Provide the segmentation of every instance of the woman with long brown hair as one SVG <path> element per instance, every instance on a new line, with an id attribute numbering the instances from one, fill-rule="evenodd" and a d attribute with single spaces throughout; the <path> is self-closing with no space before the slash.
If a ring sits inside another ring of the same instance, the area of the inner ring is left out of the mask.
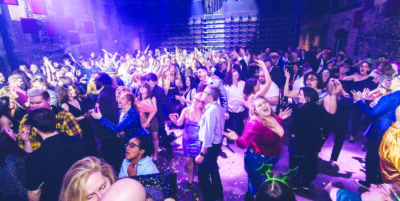
<path id="1" fill-rule="evenodd" d="M 57 91 L 59 102 L 64 111 L 70 112 L 72 114 L 82 130 L 83 136 L 83 140 L 90 156 L 97 156 L 98 154 L 95 138 L 92 126 L 92 124 L 88 118 L 90 114 L 84 103 L 82 101 L 79 96 L 79 92 L 78 88 L 74 85 L 66 85 L 59 87 Z"/>
<path id="2" fill-rule="evenodd" d="M 255 195 L 265 179 L 257 170 L 259 168 L 264 164 L 269 164 L 274 165 L 278 162 L 282 148 L 282 137 L 284 133 L 284 130 L 280 123 L 283 120 L 287 118 L 291 115 L 291 110 L 287 109 L 278 116 L 275 115 L 266 99 L 262 96 L 256 96 L 250 106 L 250 119 L 246 124 L 242 136 L 239 137 L 237 133 L 229 129 L 228 132 L 222 133 L 231 140 L 235 140 L 237 144 L 240 148 L 247 148 L 244 159 L 245 168 L 249 178 L 249 187 L 246 196 L 246 200 L 253 200 L 253 196 Z"/>
<path id="3" fill-rule="evenodd" d="M 156 97 L 151 96 L 151 89 L 148 83 L 141 83 L 138 88 L 139 94 L 135 102 L 135 105 L 139 113 L 141 122 L 143 128 L 147 129 L 151 134 L 154 148 L 154 151 L 153 160 L 156 161 L 158 156 L 158 145 L 159 147 L 158 132 L 159 126 L 157 118 L 155 116 L 157 112 L 157 102 L 155 98 Z"/>

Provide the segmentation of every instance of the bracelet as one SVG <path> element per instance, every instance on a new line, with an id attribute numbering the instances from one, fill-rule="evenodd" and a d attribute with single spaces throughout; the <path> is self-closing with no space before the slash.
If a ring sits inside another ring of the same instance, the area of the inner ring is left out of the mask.
<path id="1" fill-rule="evenodd" d="M 204 157 L 207 155 L 205 154 L 201 152 L 200 151 L 200 155 Z"/>

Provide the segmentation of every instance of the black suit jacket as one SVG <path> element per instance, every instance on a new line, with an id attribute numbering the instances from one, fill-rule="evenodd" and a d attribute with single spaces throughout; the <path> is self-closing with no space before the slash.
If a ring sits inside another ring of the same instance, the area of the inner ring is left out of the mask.
<path id="1" fill-rule="evenodd" d="M 100 92 L 98 96 L 97 102 L 99 105 L 99 109 L 103 117 L 115 124 L 119 123 L 118 122 L 118 107 L 116 99 L 115 90 L 116 89 L 110 86 L 104 86 L 104 87 Z M 112 138 L 116 136 L 116 134 L 109 129 L 102 125 L 98 122 L 96 122 L 96 134 L 99 139 L 103 139 Z"/>
<path id="2" fill-rule="evenodd" d="M 157 105 L 157 110 L 156 117 L 159 123 L 159 126 L 164 126 L 165 114 L 170 114 L 175 112 L 174 108 L 171 102 L 167 97 L 164 90 L 160 87 L 157 85 L 153 88 L 152 93 L 152 97 L 153 95 L 156 99 Z"/>

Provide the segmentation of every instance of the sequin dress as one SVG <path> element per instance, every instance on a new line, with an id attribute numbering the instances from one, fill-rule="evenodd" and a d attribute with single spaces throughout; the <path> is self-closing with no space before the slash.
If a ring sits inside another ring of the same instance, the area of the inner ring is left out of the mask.
<path id="1" fill-rule="evenodd" d="M 201 142 L 199 139 L 199 127 L 198 122 L 191 121 L 190 119 L 185 119 L 185 124 L 183 138 L 182 144 L 184 152 L 185 157 L 195 157 L 199 155 L 201 150 Z"/>

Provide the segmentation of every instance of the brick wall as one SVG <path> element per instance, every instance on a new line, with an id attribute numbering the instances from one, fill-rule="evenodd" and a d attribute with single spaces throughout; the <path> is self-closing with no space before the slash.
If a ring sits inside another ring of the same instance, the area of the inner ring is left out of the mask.
<path id="1" fill-rule="evenodd" d="M 7 20 L 9 36 L 13 42 L 14 46 L 14 51 L 19 59 L 28 62 L 41 62 L 41 56 L 45 54 L 53 55 L 53 57 L 58 58 L 67 50 L 72 51 L 74 55 L 83 54 L 89 54 L 92 50 L 97 51 L 100 46 L 104 48 L 114 50 L 116 45 L 113 41 L 119 37 L 119 28 L 121 27 L 116 18 L 116 12 L 111 1 L 96 0 L 92 2 L 88 0 L 44 0 L 46 10 L 46 14 L 33 14 L 29 0 L 18 0 L 18 5 L 7 5 L 8 13 L 4 13 Z M 27 18 L 36 19 L 39 29 L 38 33 L 34 34 L 24 33 L 21 24 L 21 18 Z M 47 23 L 52 22 L 59 32 L 59 35 L 49 35 Z M 71 32 L 77 34 L 79 43 L 72 44 L 70 38 Z M 73 26 L 67 26 L 72 23 Z M 93 12 L 97 12 L 95 16 Z"/>

